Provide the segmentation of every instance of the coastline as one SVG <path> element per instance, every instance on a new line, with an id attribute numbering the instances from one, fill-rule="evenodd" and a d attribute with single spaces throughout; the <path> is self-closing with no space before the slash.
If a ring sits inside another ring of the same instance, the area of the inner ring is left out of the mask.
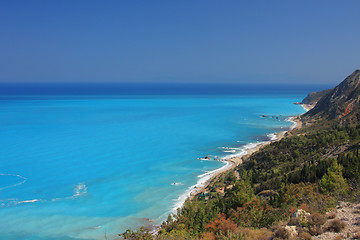
<path id="1" fill-rule="evenodd" d="M 300 119 L 300 115 L 288 117 L 285 121 L 293 122 L 293 125 L 289 127 L 289 130 L 285 131 L 276 132 L 271 134 L 272 136 L 270 140 L 261 142 L 251 143 L 244 146 L 244 152 L 240 153 L 235 156 L 231 156 L 231 154 L 229 158 L 223 158 L 220 160 L 227 163 L 222 167 L 198 176 L 200 178 L 197 183 L 189 188 L 186 192 L 179 196 L 175 205 L 171 212 L 176 213 L 177 209 L 182 207 L 187 199 L 193 200 L 198 194 L 204 193 L 209 185 L 214 182 L 223 174 L 235 168 L 240 165 L 250 157 L 254 153 L 273 142 L 279 141 L 283 138 L 290 135 L 292 130 L 302 128 L 302 123 Z M 306 104 L 298 104 L 303 107 L 305 111 L 308 111 L 314 107 Z"/>

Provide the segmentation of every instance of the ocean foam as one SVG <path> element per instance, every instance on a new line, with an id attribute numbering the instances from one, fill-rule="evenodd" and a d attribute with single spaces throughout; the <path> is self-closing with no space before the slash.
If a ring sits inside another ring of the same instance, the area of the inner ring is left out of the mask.
<path id="1" fill-rule="evenodd" d="M 276 133 L 271 133 L 266 135 L 268 136 L 266 137 L 269 137 L 270 141 L 274 141 L 278 138 L 277 137 Z"/>
<path id="2" fill-rule="evenodd" d="M 291 121 L 291 117 L 287 118 L 286 117 L 285 121 L 290 122 L 292 122 L 294 124 L 290 126 L 289 129 L 290 130 L 292 130 L 296 128 L 298 124 L 298 123 L 292 120 Z"/>
<path id="3" fill-rule="evenodd" d="M 229 162 L 223 162 L 226 163 L 226 164 L 220 168 L 212 171 L 207 172 L 198 176 L 199 179 L 196 184 L 190 187 L 181 195 L 174 201 L 176 201 L 172 210 L 173 213 L 176 213 L 177 209 L 182 207 L 188 197 L 192 196 L 191 195 L 196 193 L 198 189 L 205 186 L 208 180 L 210 180 L 214 174 L 215 174 L 218 172 L 223 171 L 231 167 L 233 163 Z"/>
<path id="4" fill-rule="evenodd" d="M 74 193 L 72 197 L 75 198 L 76 198 L 87 193 L 87 188 L 85 184 L 81 183 L 77 184 L 74 188 Z"/>
<path id="5" fill-rule="evenodd" d="M 198 176 L 199 179 L 196 184 L 190 187 L 181 195 L 175 201 L 174 207 L 171 212 L 176 213 L 177 209 L 182 207 L 188 197 L 189 197 L 196 193 L 198 189 L 204 187 L 209 180 L 217 173 L 225 170 L 231 167 L 233 163 L 229 161 L 230 159 L 243 156 L 247 154 L 249 149 L 252 149 L 268 141 L 257 141 L 259 142 L 251 142 L 241 147 L 236 148 L 234 147 L 217 147 L 224 150 L 222 151 L 228 153 L 233 153 L 235 154 L 230 154 L 222 157 L 217 160 L 227 163 L 222 167 L 205 173 Z M 277 140 L 277 133 L 271 133 L 267 135 L 270 139 L 269 141 L 273 141 Z M 209 160 L 207 159 L 199 159 L 202 160 Z M 242 141 L 236 141 L 239 142 L 244 142 Z"/>

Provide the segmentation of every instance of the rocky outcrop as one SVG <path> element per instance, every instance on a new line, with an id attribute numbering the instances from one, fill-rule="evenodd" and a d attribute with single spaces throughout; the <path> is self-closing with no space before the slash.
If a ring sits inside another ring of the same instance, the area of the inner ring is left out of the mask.
<path id="1" fill-rule="evenodd" d="M 325 119 L 327 120 L 340 119 L 343 123 L 343 121 L 350 122 L 357 122 L 360 118 L 360 70 L 356 70 L 342 82 L 337 86 L 326 93 L 320 98 L 314 108 L 309 111 L 301 117 L 305 120 Z"/>

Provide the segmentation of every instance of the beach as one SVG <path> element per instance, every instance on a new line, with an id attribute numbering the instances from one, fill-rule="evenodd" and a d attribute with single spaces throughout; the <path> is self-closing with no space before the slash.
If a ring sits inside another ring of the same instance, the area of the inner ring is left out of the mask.
<path id="1" fill-rule="evenodd" d="M 188 197 L 192 200 L 192 199 L 200 194 L 205 192 L 208 187 L 211 183 L 216 182 L 219 177 L 223 174 L 235 168 L 240 165 L 250 157 L 254 153 L 258 151 L 264 147 L 274 142 L 279 141 L 283 138 L 290 135 L 292 130 L 302 128 L 302 122 L 299 115 L 289 117 L 286 121 L 292 122 L 293 124 L 288 131 L 284 131 L 273 133 L 271 139 L 268 141 L 252 143 L 248 144 L 245 148 L 246 149 L 244 153 L 234 157 L 226 158 L 222 161 L 226 161 L 226 165 L 220 168 L 205 174 L 198 176 L 201 177 L 207 177 L 199 180 L 197 184 L 191 187 L 181 198 L 185 201 L 180 205 L 179 203 L 173 210 L 175 211 L 177 208 L 182 207 L 183 204 Z M 300 105 L 307 111 L 313 108 L 313 106 L 305 104 Z M 187 196 L 186 198 L 183 196 Z"/>

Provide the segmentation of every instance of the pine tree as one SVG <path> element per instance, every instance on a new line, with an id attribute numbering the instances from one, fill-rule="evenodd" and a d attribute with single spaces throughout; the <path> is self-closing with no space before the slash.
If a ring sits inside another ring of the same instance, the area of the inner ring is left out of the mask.
<path id="1" fill-rule="evenodd" d="M 345 179 L 344 180 L 343 175 L 342 173 L 343 169 L 342 165 L 338 164 L 336 159 L 335 158 L 332 162 L 331 166 L 327 169 L 327 172 L 320 181 L 319 185 L 322 192 L 325 192 L 330 194 L 334 196 L 342 196 L 347 192 L 348 188 L 348 186 Z"/>

